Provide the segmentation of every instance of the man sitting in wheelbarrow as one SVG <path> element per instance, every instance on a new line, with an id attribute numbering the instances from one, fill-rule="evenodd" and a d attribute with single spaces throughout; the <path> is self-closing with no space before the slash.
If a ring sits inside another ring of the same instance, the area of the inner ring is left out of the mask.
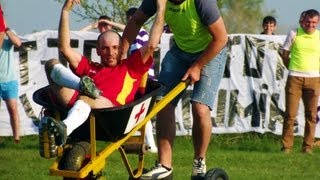
<path id="1" fill-rule="evenodd" d="M 129 102 L 133 101 L 142 77 L 149 69 L 153 62 L 153 53 L 159 42 L 163 30 L 164 20 L 164 11 L 165 7 L 159 6 L 157 15 L 151 30 L 149 41 L 141 48 L 126 59 L 121 60 L 121 36 L 117 33 L 113 31 L 108 31 L 100 34 L 97 40 L 97 45 L 96 49 L 97 53 L 100 57 L 100 63 L 96 63 L 91 61 L 73 49 L 70 44 L 69 14 L 74 4 L 80 4 L 80 0 L 66 0 L 61 12 L 60 23 L 58 33 L 59 50 L 66 58 L 73 73 L 61 64 L 56 59 L 52 59 L 47 62 L 45 66 L 47 75 L 51 89 L 60 104 L 71 108 L 66 119 L 62 121 L 58 121 L 51 117 L 44 117 L 47 122 L 48 129 L 55 137 L 56 145 L 64 145 L 68 136 L 78 127 L 85 122 L 89 115 L 92 108 L 104 108 L 123 105 Z"/>

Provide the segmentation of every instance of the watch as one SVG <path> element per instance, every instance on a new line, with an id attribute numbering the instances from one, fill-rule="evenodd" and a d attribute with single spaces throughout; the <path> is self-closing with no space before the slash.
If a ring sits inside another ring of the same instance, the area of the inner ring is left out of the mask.
<path id="1" fill-rule="evenodd" d="M 5 30 L 5 32 L 10 31 L 11 30 L 8 26 Z"/>

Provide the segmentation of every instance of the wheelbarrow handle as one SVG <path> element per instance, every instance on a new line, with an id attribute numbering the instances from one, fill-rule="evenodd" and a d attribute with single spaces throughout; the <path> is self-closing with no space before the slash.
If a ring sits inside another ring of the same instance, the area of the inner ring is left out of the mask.
<path id="1" fill-rule="evenodd" d="M 183 81 L 182 82 L 186 83 L 187 86 L 191 85 L 191 79 L 189 78 Z"/>

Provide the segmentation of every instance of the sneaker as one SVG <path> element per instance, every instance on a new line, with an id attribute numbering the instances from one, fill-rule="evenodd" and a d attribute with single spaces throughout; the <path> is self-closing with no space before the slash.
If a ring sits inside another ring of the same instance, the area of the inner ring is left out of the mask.
<path id="1" fill-rule="evenodd" d="M 45 117 L 43 118 L 47 118 L 47 126 L 49 133 L 53 134 L 55 138 L 55 144 L 61 146 L 65 144 L 67 139 L 67 128 L 65 124 L 61 121 L 58 121 L 51 117 Z"/>
<path id="2" fill-rule="evenodd" d="M 93 81 L 90 77 L 86 76 L 83 76 L 80 81 L 79 90 L 82 94 L 84 94 L 94 99 L 95 99 L 101 95 L 101 91 L 96 87 Z"/>
<path id="3" fill-rule="evenodd" d="M 193 167 L 191 178 L 192 180 L 203 179 L 204 179 L 206 172 L 206 165 L 204 159 L 200 157 L 201 158 L 195 159 L 194 158 Z"/>
<path id="4" fill-rule="evenodd" d="M 146 173 L 141 175 L 140 180 L 150 180 L 167 179 L 172 179 L 172 169 L 173 168 L 169 169 L 165 167 L 160 164 L 157 164 L 155 167 L 151 168 L 151 170 L 150 171 Z"/>

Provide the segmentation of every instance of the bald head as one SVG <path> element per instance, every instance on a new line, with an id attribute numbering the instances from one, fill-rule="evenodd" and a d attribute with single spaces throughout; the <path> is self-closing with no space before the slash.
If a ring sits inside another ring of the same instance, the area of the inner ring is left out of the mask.
<path id="1" fill-rule="evenodd" d="M 119 46 L 121 42 L 121 38 L 120 34 L 112 30 L 108 30 L 110 31 L 106 31 L 102 33 L 98 36 L 97 41 L 98 45 L 101 44 L 102 41 L 107 41 L 116 43 L 117 41 Z"/>
<path id="2" fill-rule="evenodd" d="M 106 31 L 102 33 L 98 36 L 97 43 L 97 53 L 101 58 L 101 63 L 106 66 L 116 66 L 118 62 L 119 60 L 120 62 L 121 52 L 121 37 L 117 32 L 110 30 L 111 31 Z"/>

